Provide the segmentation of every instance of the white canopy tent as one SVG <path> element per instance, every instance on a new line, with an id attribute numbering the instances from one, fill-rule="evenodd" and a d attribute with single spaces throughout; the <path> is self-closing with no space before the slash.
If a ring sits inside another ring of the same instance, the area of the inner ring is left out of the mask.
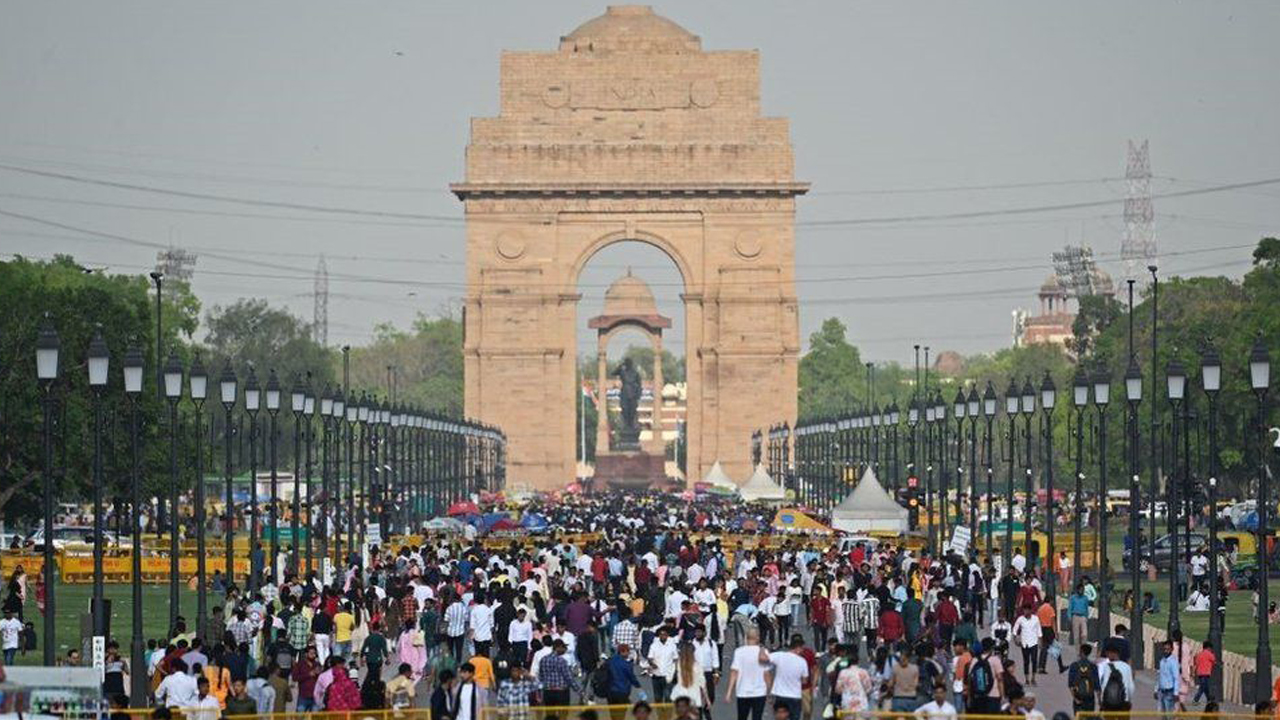
<path id="1" fill-rule="evenodd" d="M 720 462 L 717 459 L 702 481 L 713 487 L 721 488 L 738 492 L 738 485 L 725 473 Z"/>
<path id="2" fill-rule="evenodd" d="M 874 472 L 869 467 L 855 489 L 832 511 L 832 527 L 837 530 L 847 532 L 859 532 L 878 531 L 902 533 L 909 529 L 908 510 L 897 503 L 880 484 Z"/>
<path id="3" fill-rule="evenodd" d="M 750 478 L 738 491 L 744 500 L 751 502 L 761 501 L 768 502 L 782 502 L 786 500 L 786 491 L 770 477 L 762 464 L 757 464 L 755 470 Z"/>

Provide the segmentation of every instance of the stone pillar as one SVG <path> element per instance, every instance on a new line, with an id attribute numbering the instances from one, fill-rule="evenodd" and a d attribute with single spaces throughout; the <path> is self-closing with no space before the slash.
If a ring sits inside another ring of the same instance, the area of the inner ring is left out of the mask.
<path id="1" fill-rule="evenodd" d="M 654 351 L 653 373 L 653 395 L 651 419 L 651 424 L 653 437 L 650 451 L 665 457 L 665 442 L 663 438 L 662 406 L 663 402 L 662 391 L 664 383 L 662 363 L 663 346 L 661 332 L 651 332 Z"/>
<path id="2" fill-rule="evenodd" d="M 598 338 L 598 376 L 596 390 L 596 406 L 598 416 L 596 430 L 596 456 L 609 451 L 609 438 L 607 392 L 607 339 L 605 334 L 601 333 Z"/>

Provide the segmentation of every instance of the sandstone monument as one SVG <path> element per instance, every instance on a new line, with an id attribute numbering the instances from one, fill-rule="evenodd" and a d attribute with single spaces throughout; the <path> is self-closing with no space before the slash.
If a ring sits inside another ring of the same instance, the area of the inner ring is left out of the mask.
<path id="1" fill-rule="evenodd" d="M 751 431 L 783 419 L 795 420 L 799 340 L 794 278 L 794 201 L 808 186 L 795 180 L 787 120 L 760 116 L 758 52 L 702 50 L 700 38 L 644 6 L 615 6 L 561 38 L 558 50 L 502 53 L 499 116 L 473 119 L 464 181 L 450 187 L 464 203 L 467 222 L 467 293 L 465 307 L 465 402 L 467 415 L 502 427 L 508 436 L 509 482 L 550 489 L 572 482 L 575 464 L 575 350 L 579 273 L 597 251 L 619 241 L 643 241 L 667 253 L 683 278 L 688 384 L 688 478 L 701 478 L 717 460 L 739 484 L 749 476 Z"/>

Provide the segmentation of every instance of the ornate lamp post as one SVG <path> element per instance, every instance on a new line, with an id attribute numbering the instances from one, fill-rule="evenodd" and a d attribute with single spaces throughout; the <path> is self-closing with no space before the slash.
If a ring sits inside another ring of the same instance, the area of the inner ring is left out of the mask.
<path id="1" fill-rule="evenodd" d="M 127 350 L 123 360 L 124 385 L 130 408 L 131 472 L 130 476 L 131 508 L 131 584 L 132 626 L 130 652 L 130 663 L 144 663 L 145 641 L 143 634 L 142 581 L 142 549 L 141 530 L 142 523 L 140 477 L 140 449 L 138 419 L 138 401 L 143 385 L 143 356 L 137 345 L 131 345 Z M 133 707 L 145 707 L 147 703 L 148 685 L 146 673 L 135 672 L 131 674 L 130 700 Z"/>
<path id="2" fill-rule="evenodd" d="M 197 544 L 196 557 L 197 573 L 197 604 L 196 625 L 198 636 L 208 640 L 207 627 L 208 623 L 206 538 L 205 527 L 207 519 L 204 475 L 202 451 L 202 422 L 203 404 L 207 398 L 208 384 L 208 374 L 198 354 L 196 354 L 188 376 L 190 395 L 195 408 L 195 480 L 193 513 Z"/>
<path id="3" fill-rule="evenodd" d="M 993 484 L 994 480 L 993 463 L 993 422 L 997 412 L 997 396 L 992 382 L 988 380 L 982 399 L 982 410 L 985 421 L 984 451 L 986 482 L 986 517 L 985 550 L 990 558 L 994 548 L 993 541 L 993 530 L 994 514 L 993 509 L 994 491 Z"/>
<path id="4" fill-rule="evenodd" d="M 936 422 L 936 410 L 931 398 L 925 397 L 925 435 L 924 448 L 926 476 L 925 481 L 925 504 L 928 529 L 928 539 L 930 551 L 936 554 L 938 550 L 938 527 L 934 517 L 934 475 L 933 458 L 934 450 L 933 439 Z"/>
<path id="5" fill-rule="evenodd" d="M 321 494 L 318 517 L 311 524 L 310 530 L 319 537 L 319 545 L 320 569 L 322 581 L 328 582 L 325 576 L 326 560 L 330 559 L 328 538 L 329 528 L 330 501 L 332 492 L 331 444 L 332 422 L 334 414 L 334 396 L 330 387 L 327 383 L 320 399 L 320 417 L 322 438 L 320 472 Z M 314 494 L 310 494 L 313 508 L 317 505 Z"/>
<path id="6" fill-rule="evenodd" d="M 249 481 L 250 505 L 248 551 L 250 560 L 250 575 L 247 585 L 251 593 L 260 587 L 263 568 L 258 562 L 260 542 L 258 532 L 260 526 L 257 477 L 258 457 L 257 443 L 258 437 L 257 417 L 261 404 L 261 389 L 254 369 L 251 365 L 245 388 L 245 408 L 249 418 L 249 448 L 250 464 Z"/>
<path id="7" fill-rule="evenodd" d="M 362 557 L 366 547 L 366 527 L 368 523 L 369 511 L 369 487 L 370 481 L 367 471 L 366 455 L 370 446 L 370 431 L 368 423 L 369 419 L 370 402 L 366 393 L 362 392 L 356 410 L 356 420 L 360 427 L 359 458 L 359 486 L 360 502 L 359 531 L 360 553 Z"/>
<path id="8" fill-rule="evenodd" d="M 232 445 L 232 413 L 238 398 L 238 388 L 236 376 L 228 360 L 219 379 L 220 399 L 224 409 L 224 440 L 225 456 L 224 471 L 225 493 L 224 537 L 225 547 L 225 582 L 229 584 L 234 582 L 234 526 L 235 514 L 233 498 Z"/>
<path id="9" fill-rule="evenodd" d="M 1168 631 L 1171 636 L 1180 629 L 1179 608 L 1181 599 L 1178 590 L 1179 567 L 1183 560 L 1179 553 L 1178 518 L 1181 507 L 1182 484 L 1187 481 L 1188 457 L 1182 457 L 1180 472 L 1171 473 L 1170 480 L 1167 484 L 1168 504 L 1167 521 L 1170 538 L 1169 599 Z M 1185 401 L 1186 375 L 1181 363 L 1175 358 L 1166 366 L 1167 396 L 1173 408 L 1171 423 L 1173 430 L 1172 445 L 1176 454 L 1178 445 L 1178 431 L 1189 438 L 1189 408 Z M 1175 460 L 1175 469 L 1180 464 Z"/>
<path id="10" fill-rule="evenodd" d="M 948 426 L 946 420 L 946 404 L 939 388 L 934 394 L 934 414 L 938 427 L 935 437 L 937 448 L 939 491 L 939 500 L 940 530 L 938 551 L 940 555 L 947 543 L 949 518 L 948 514 L 949 494 L 949 488 L 947 462 L 948 458 L 947 446 L 949 441 L 948 434 Z"/>
<path id="11" fill-rule="evenodd" d="M 971 533 L 971 547 L 976 545 L 978 530 L 978 506 L 980 502 L 980 493 L 978 488 L 977 455 L 978 421 L 980 417 L 980 409 L 981 401 L 975 385 L 971 387 L 967 402 L 967 416 L 969 420 L 969 488 L 968 500 L 969 504 L 969 526 Z"/>
<path id="12" fill-rule="evenodd" d="M 55 629 L 56 571 L 53 540 L 54 536 L 53 422 L 54 410 L 53 387 L 58 378 L 59 368 L 60 339 L 47 314 L 39 332 L 36 344 L 36 359 L 37 375 L 43 394 L 43 536 L 43 579 L 46 596 L 43 625 L 44 637 L 43 661 L 46 666 L 54 665 L 56 648 Z"/>
<path id="13" fill-rule="evenodd" d="M 92 393 L 94 426 L 93 451 L 93 483 L 94 529 L 93 560 L 94 570 L 92 603 L 91 610 L 94 636 L 106 636 L 106 622 L 104 601 L 104 547 L 105 543 L 103 523 L 103 488 L 105 484 L 102 463 L 102 397 L 107 385 L 110 359 L 108 348 L 98 326 L 88 348 L 88 369 L 89 383 Z"/>
<path id="14" fill-rule="evenodd" d="M 181 399 L 184 369 L 175 352 L 171 351 L 164 367 L 162 375 L 164 387 L 163 392 L 169 404 L 170 474 L 169 498 L 170 522 L 169 532 L 170 536 L 169 619 L 169 628 L 175 628 L 180 613 L 179 576 L 180 569 L 179 564 L 180 547 L 179 540 L 179 520 L 178 425 L 177 405 Z"/>
<path id="15" fill-rule="evenodd" d="M 1264 467 L 1259 474 L 1259 485 L 1257 541 L 1258 567 L 1256 572 L 1259 597 L 1259 612 L 1264 614 L 1269 606 L 1269 594 L 1268 581 L 1271 564 L 1268 543 L 1270 538 L 1269 519 L 1273 507 L 1269 482 L 1269 469 Z M 1249 359 L 1250 383 L 1257 399 L 1258 428 L 1263 433 L 1263 440 L 1268 440 L 1266 403 L 1270 380 L 1270 366 L 1268 350 L 1260 333 L 1252 348 Z M 1268 622 L 1258 621 L 1255 678 L 1255 698 L 1270 698 L 1271 680 L 1271 654 Z M 1265 463 L 1265 452 L 1259 447 L 1260 466 Z"/>
<path id="16" fill-rule="evenodd" d="M 918 528 L 919 518 L 919 482 L 917 448 L 917 430 L 920 420 L 920 406 L 918 400 L 913 400 L 908 409 L 907 421 L 909 446 L 907 471 L 909 516 L 910 529 L 914 530 Z"/>
<path id="17" fill-rule="evenodd" d="M 1139 541 L 1141 496 L 1139 463 L 1140 449 L 1138 445 L 1138 406 L 1141 401 L 1143 378 L 1135 357 L 1131 354 L 1125 376 L 1126 397 L 1128 404 L 1128 469 L 1130 477 L 1129 531 L 1132 542 L 1132 547 L 1130 559 L 1130 575 L 1131 591 L 1134 601 L 1130 616 L 1131 628 L 1142 628 L 1141 553 L 1141 545 Z M 1144 660 L 1142 650 L 1143 640 L 1140 631 L 1131 635 L 1131 655 L 1133 667 L 1141 669 Z"/>
<path id="18" fill-rule="evenodd" d="M 1216 651 L 1221 652 L 1222 644 L 1222 616 L 1219 611 L 1220 582 L 1221 574 L 1218 569 L 1219 555 L 1217 504 L 1217 479 L 1219 468 L 1217 397 L 1221 387 L 1221 361 L 1216 348 L 1206 343 L 1201 359 L 1201 370 L 1202 388 L 1208 398 L 1209 412 L 1208 420 L 1209 450 L 1208 478 L 1209 572 L 1211 611 L 1209 620 L 1208 639 Z M 1212 692 L 1216 698 L 1221 684 L 1221 663 L 1215 663 L 1211 681 Z"/>
<path id="19" fill-rule="evenodd" d="M 1012 539 L 1013 511 L 1015 503 L 1014 488 L 1015 467 L 1017 456 L 1016 448 L 1017 442 L 1016 421 L 1020 405 L 1020 392 L 1015 381 L 1011 376 L 1009 385 L 1005 393 L 1005 408 L 1007 425 L 1008 453 L 1008 460 L 1006 488 L 1005 530 L 1002 552 L 1002 559 L 1005 564 L 1009 563 L 1012 558 Z"/>
<path id="20" fill-rule="evenodd" d="M 1073 396 L 1073 405 L 1076 412 L 1075 419 L 1075 476 L 1073 526 L 1073 555 L 1072 562 L 1076 573 L 1080 573 L 1082 568 L 1082 531 L 1081 522 L 1085 508 L 1083 483 L 1084 479 L 1083 465 L 1084 413 L 1089 401 L 1089 380 L 1082 364 L 1078 362 L 1072 384 Z M 1079 643 L 1081 639 L 1073 638 L 1074 642 Z M 1071 589 L 1064 588 L 1064 592 Z"/>
<path id="21" fill-rule="evenodd" d="M 312 448 L 315 435 L 313 417 L 316 411 L 316 400 L 308 377 L 303 406 L 303 427 L 304 439 L 303 472 L 306 485 L 305 494 L 307 498 L 306 518 L 307 516 L 305 547 L 305 569 L 303 574 L 309 576 L 314 569 L 313 556 L 313 545 L 315 524 L 314 501 L 315 496 L 312 472 L 313 464 Z M 295 503 L 300 501 L 295 498 Z"/>
<path id="22" fill-rule="evenodd" d="M 956 423 L 955 448 L 956 453 L 955 457 L 956 463 L 955 473 L 956 481 L 956 525 L 962 525 L 966 516 L 962 503 L 964 492 L 964 458 L 965 442 L 964 423 L 967 411 L 967 398 L 962 387 L 958 388 L 953 404 L 953 413 Z"/>
<path id="23" fill-rule="evenodd" d="M 1098 412 L 1099 424 L 1099 481 L 1097 502 L 1098 510 L 1098 546 L 1100 550 L 1100 564 L 1099 571 L 1101 590 L 1099 594 L 1098 609 L 1099 639 L 1107 637 L 1111 631 L 1110 606 L 1110 595 L 1112 587 L 1107 547 L 1107 527 L 1106 500 L 1107 492 L 1106 409 L 1109 402 L 1110 374 L 1105 368 L 1100 367 L 1094 378 L 1094 402 Z"/>
<path id="24" fill-rule="evenodd" d="M 895 399 L 890 406 L 887 418 L 891 436 L 891 449 L 892 481 L 894 491 L 893 495 L 896 500 L 897 492 L 900 488 L 900 470 L 898 437 L 900 420 L 900 409 Z"/>
<path id="25" fill-rule="evenodd" d="M 291 542 L 290 569 L 295 575 L 300 572 L 299 551 L 300 539 L 301 491 L 300 487 L 301 469 L 301 432 L 306 401 L 307 389 L 299 375 L 295 375 L 291 395 L 291 409 L 294 419 L 294 434 L 293 492 L 290 523 Z"/>
<path id="26" fill-rule="evenodd" d="M 1046 369 L 1040 388 L 1044 445 L 1044 473 L 1046 488 L 1046 502 L 1045 515 L 1047 546 L 1044 555 L 1044 567 L 1047 577 L 1048 597 L 1056 599 L 1057 574 L 1052 570 L 1055 559 L 1055 517 L 1053 437 L 1053 414 L 1056 404 L 1056 386 Z"/>
<path id="27" fill-rule="evenodd" d="M 271 584 L 278 584 L 280 580 L 278 563 L 279 549 L 279 510 L 278 473 L 278 435 L 277 418 L 281 404 L 281 389 L 276 371 L 271 368 L 266 387 L 265 397 L 269 420 L 269 428 L 270 501 L 269 510 L 271 536 L 269 546 L 271 555 L 269 564 Z"/>
<path id="28" fill-rule="evenodd" d="M 348 485 L 346 498 L 347 504 L 347 538 L 348 552 L 353 557 L 358 557 L 359 551 L 356 538 L 356 499 L 358 488 L 356 481 L 357 473 L 357 458 L 355 452 L 355 437 L 359 406 L 353 391 L 352 396 L 345 405 L 346 437 L 347 481 Z"/>
<path id="29" fill-rule="evenodd" d="M 1024 495 L 1025 499 L 1024 522 L 1024 550 L 1029 558 L 1031 554 L 1035 498 L 1033 488 L 1032 450 L 1032 417 L 1036 408 L 1036 393 L 1029 376 L 1024 381 L 1021 398 L 1021 411 L 1025 421 L 1024 444 L 1025 448 L 1024 457 Z"/>

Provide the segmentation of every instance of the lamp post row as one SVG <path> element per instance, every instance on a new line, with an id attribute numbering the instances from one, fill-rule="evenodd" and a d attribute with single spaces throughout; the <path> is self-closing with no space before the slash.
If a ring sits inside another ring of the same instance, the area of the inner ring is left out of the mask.
<path id="1" fill-rule="evenodd" d="M 352 562 L 357 561 L 356 529 L 363 544 L 367 522 L 374 517 L 386 518 L 381 530 L 411 531 L 429 516 L 442 514 L 449 503 L 483 492 L 498 491 L 505 483 L 505 435 L 494 427 L 401 404 L 384 403 L 364 393 L 347 403 L 342 393 L 323 392 L 319 404 L 323 432 L 320 463 L 321 491 L 299 485 L 299 475 L 311 473 L 310 453 L 301 457 L 301 434 L 313 435 L 316 401 L 308 379 L 296 378 L 289 397 L 295 425 L 290 570 L 300 572 L 298 549 L 304 495 L 308 512 L 308 538 L 320 534 L 322 557 L 331 558 L 328 537 L 341 563 L 343 525 Z M 226 583 L 236 578 L 234 469 L 232 452 L 233 414 L 241 399 L 249 419 L 249 586 L 255 589 L 267 567 L 279 578 L 279 526 L 278 417 L 284 392 L 273 369 L 263 389 L 251 367 L 241 392 L 238 377 L 229 363 L 217 378 L 218 398 L 224 409 L 225 487 L 224 540 Z M 181 577 L 179 440 L 182 434 L 177 411 L 186 389 L 195 409 L 195 507 L 197 599 L 196 628 L 202 635 L 208 626 L 206 500 L 201 448 L 203 409 L 211 380 L 198 354 L 188 370 L 173 351 L 157 373 L 162 397 L 168 403 L 169 459 L 167 528 L 169 564 L 169 623 L 172 630 L 181 618 Z M 45 591 L 43 662 L 52 666 L 56 658 L 56 556 L 53 542 L 54 500 L 53 438 L 61 340 L 47 314 L 35 340 L 37 379 L 42 390 L 43 518 L 43 571 Z M 129 407 L 132 600 L 131 656 L 140 658 L 144 652 L 142 583 L 143 573 L 143 526 L 139 402 L 143 388 L 144 357 L 140 347 L 131 344 L 122 357 L 123 392 Z M 92 486 L 94 517 L 92 616 L 95 635 L 107 634 L 104 591 L 103 416 L 110 375 L 110 351 L 99 326 L 88 346 L 86 355 L 93 424 Z M 267 512 L 271 558 L 268 566 L 260 548 L 257 464 L 260 454 L 257 415 L 265 406 L 268 416 L 267 454 L 270 470 L 270 505 Z M 145 674 L 135 673 L 131 695 L 140 701 L 147 696 Z M 346 472 L 340 461 L 345 438 Z M 404 508 L 402 513 L 386 513 L 392 507 Z"/>

